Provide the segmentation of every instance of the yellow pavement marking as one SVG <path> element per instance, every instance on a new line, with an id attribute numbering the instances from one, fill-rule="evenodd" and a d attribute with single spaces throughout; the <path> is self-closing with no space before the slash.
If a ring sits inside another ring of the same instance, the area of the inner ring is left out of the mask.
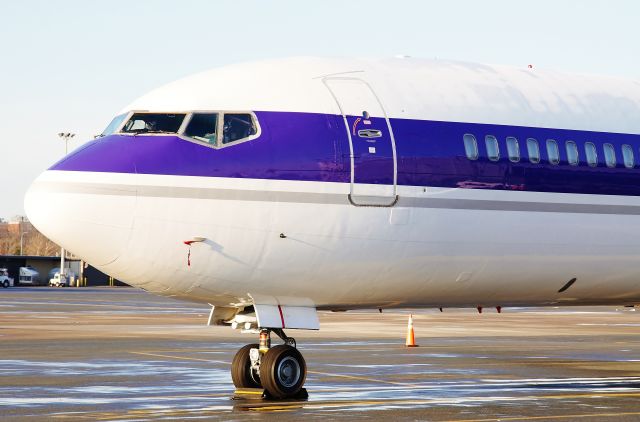
<path id="1" fill-rule="evenodd" d="M 175 356 L 156 353 L 140 352 L 129 351 L 129 353 L 133 354 L 157 357 L 169 358 L 179 360 L 183 360 L 198 361 L 212 363 L 218 363 L 227 365 L 231 363 L 230 362 L 207 359 L 195 358 L 189 357 Z"/>
<path id="2" fill-rule="evenodd" d="M 233 405 L 249 411 L 266 412 L 283 412 L 304 409 L 320 410 L 330 408 L 366 406 L 413 405 L 454 405 L 460 401 L 456 399 L 450 400 L 446 399 L 417 399 L 395 400 L 366 400 L 346 401 L 336 400 L 325 402 L 294 402 L 276 403 L 260 402 L 244 406 L 239 402 Z M 52 415 L 56 417 L 85 419 L 86 418 L 105 420 L 120 419 L 125 415 L 146 416 L 160 416 L 165 417 L 192 414 L 213 413 L 220 414 L 212 409 L 202 408 L 204 409 L 131 409 L 122 414 L 111 412 L 89 413 L 69 415 Z M 640 397 L 640 393 L 586 393 L 578 394 L 513 397 L 465 397 L 461 400 L 468 402 L 485 402 L 489 400 L 498 402 L 547 399 L 554 400 L 583 398 L 632 397 Z M 608 417 L 631 416 L 640 415 L 640 412 L 617 412 L 615 413 L 600 413 L 561 415 L 533 416 L 509 416 L 493 418 L 473 419 L 460 419 L 450 420 L 447 422 L 482 422 L 530 420 L 551 420 Z"/>
<path id="3" fill-rule="evenodd" d="M 409 399 L 407 400 L 373 400 L 351 401 L 311 402 L 307 402 L 287 404 L 283 404 L 247 406 L 246 410 L 269 412 L 272 408 L 276 411 L 292 410 L 301 408 L 310 409 L 336 408 L 345 407 L 368 406 L 409 405 L 424 405 L 429 404 L 450 405 L 455 404 L 459 400 L 437 399 Z M 577 398 L 582 398 L 627 397 L 640 397 L 640 393 L 586 393 L 584 394 L 512 397 L 504 397 L 494 398 L 489 396 L 485 397 L 465 397 L 461 399 L 466 402 L 486 402 L 489 400 L 498 402 L 548 399 L 553 400 Z M 470 420 L 457 420 L 448 422 L 485 422 L 501 420 L 510 420 L 510 416 L 497 418 Z M 563 415 L 540 417 L 511 417 L 511 420 L 543 419 L 548 418 L 563 418 Z M 589 417 L 603 416 L 609 414 L 593 414 Z M 625 413 L 630 415 L 640 415 L 640 411 L 635 413 Z M 626 415 L 623 413 L 613 413 L 609 415 Z"/>
<path id="4" fill-rule="evenodd" d="M 412 387 L 416 388 L 421 387 L 415 384 L 389 381 L 376 379 L 365 377 L 356 376 L 341 374 L 336 374 L 314 371 L 306 371 L 309 373 L 317 375 L 322 375 L 332 377 L 336 377 L 366 381 L 380 383 L 395 385 L 406 387 Z"/>
<path id="5" fill-rule="evenodd" d="M 501 417 L 485 419 L 467 419 L 451 420 L 446 422 L 481 422 L 504 421 L 533 420 L 550 420 L 588 418 L 616 417 L 625 416 L 631 416 L 640 415 L 640 412 L 621 412 L 619 413 L 604 413 L 582 414 L 560 415 L 538 416 L 507 417 Z"/>
<path id="6" fill-rule="evenodd" d="M 217 349 L 213 348 L 207 349 L 196 349 L 185 348 L 181 349 L 164 349 L 158 350 L 154 349 L 152 350 L 148 350 L 145 352 L 154 353 L 227 353 L 229 349 Z"/>
<path id="7" fill-rule="evenodd" d="M 414 383 L 406 383 L 382 380 L 366 377 L 342 374 L 335 374 L 317 371 L 308 371 L 308 373 L 325 376 L 343 378 L 378 383 L 400 386 L 408 388 L 421 388 L 424 387 Z M 171 359 L 195 361 L 230 365 L 230 362 L 216 360 L 197 358 L 182 356 L 176 356 L 157 353 L 141 352 L 135 352 L 131 351 L 130 353 L 140 355 L 159 357 Z M 591 395 L 596 396 L 604 396 L 608 397 L 619 396 L 638 396 L 640 393 L 610 393 L 596 394 L 580 395 L 540 396 L 536 397 L 549 399 L 564 398 L 574 398 L 587 397 Z"/>
<path id="8" fill-rule="evenodd" d="M 341 374 L 335 374 L 316 371 L 306 371 L 309 373 L 317 375 L 322 375 L 332 377 L 338 377 L 373 382 L 410 387 L 419 387 L 415 384 L 381 380 L 365 377 L 356 376 Z M 215 363 L 219 363 L 228 365 L 232 364 L 230 362 L 206 359 L 189 357 L 167 355 L 165 354 L 142 352 L 138 352 L 130 351 L 129 353 L 133 354 L 167 358 L 171 359 L 195 361 Z"/>

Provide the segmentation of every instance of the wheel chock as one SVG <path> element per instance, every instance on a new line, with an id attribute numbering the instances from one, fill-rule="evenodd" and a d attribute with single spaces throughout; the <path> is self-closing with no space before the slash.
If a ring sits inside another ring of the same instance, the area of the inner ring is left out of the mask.
<path id="1" fill-rule="evenodd" d="M 265 398 L 265 390 L 260 388 L 240 388 L 235 390 L 233 397 L 232 395 L 232 400 L 261 400 Z"/>
<path id="2" fill-rule="evenodd" d="M 236 389 L 233 396 L 232 395 L 232 400 L 283 400 L 273 398 L 266 390 L 258 388 L 242 388 L 240 389 Z M 284 400 L 307 400 L 309 396 L 306 388 L 302 388 L 296 395 Z"/>
<path id="3" fill-rule="evenodd" d="M 271 396 L 268 391 L 264 390 L 264 399 L 267 400 L 281 400 L 279 401 L 286 400 L 307 400 L 309 396 L 307 391 L 306 388 L 301 388 L 301 390 L 293 396 L 286 399 L 276 399 Z"/>

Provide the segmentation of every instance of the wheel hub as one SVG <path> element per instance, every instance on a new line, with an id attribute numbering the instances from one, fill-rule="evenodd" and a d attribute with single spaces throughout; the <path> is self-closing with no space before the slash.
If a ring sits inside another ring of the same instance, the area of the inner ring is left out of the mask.
<path id="1" fill-rule="evenodd" d="M 281 361 L 278 365 L 276 373 L 279 381 L 284 387 L 289 388 L 294 386 L 299 381 L 300 377 L 300 366 L 298 362 L 293 357 L 287 356 L 281 360 Z"/>

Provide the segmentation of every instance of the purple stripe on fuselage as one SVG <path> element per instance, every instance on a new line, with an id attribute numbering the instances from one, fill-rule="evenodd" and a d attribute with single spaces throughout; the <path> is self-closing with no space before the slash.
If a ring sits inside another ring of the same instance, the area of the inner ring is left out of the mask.
<path id="1" fill-rule="evenodd" d="M 112 172 L 196 176 L 343 182 L 350 182 L 348 145 L 343 145 L 342 132 L 336 130 L 337 116 L 305 113 L 257 113 L 262 130 L 260 138 L 219 149 L 216 149 L 174 136 L 156 135 L 150 136 L 112 135 L 94 141 L 85 149 L 74 153 L 50 169 L 56 170 Z"/>
<path id="2" fill-rule="evenodd" d="M 391 119 L 396 144 L 398 175 L 398 184 L 405 185 L 618 195 L 640 195 L 640 168 L 628 169 L 622 163 L 621 146 L 626 143 L 633 147 L 637 162 L 640 162 L 640 135 L 480 124 L 398 119 Z M 52 166 L 52 170 L 83 171 L 269 179 L 337 182 L 348 183 L 350 179 L 349 144 L 342 116 L 308 113 L 256 112 L 262 128 L 262 135 L 257 139 L 220 149 L 215 149 L 173 136 L 135 136 L 113 135 L 93 141 Z M 379 159 L 356 154 L 356 182 L 379 183 L 389 180 L 389 159 L 385 145 L 379 143 L 381 155 Z M 475 162 L 466 158 L 462 138 L 465 133 L 474 134 L 478 141 L 480 156 Z M 502 156 L 498 162 L 488 161 L 483 137 L 490 134 L 498 138 Z M 514 164 L 506 158 L 506 136 L 514 136 L 520 141 L 521 161 Z M 526 151 L 526 138 L 534 138 L 539 141 L 542 159 L 540 164 L 530 164 Z M 561 161 L 559 165 L 550 165 L 545 148 L 545 139 L 555 139 L 559 144 Z M 599 167 L 589 167 L 584 160 L 584 142 L 594 142 L 598 148 Z M 580 164 L 573 167 L 567 163 L 565 143 L 568 139 L 577 142 L 580 153 Z M 605 167 L 602 148 L 604 142 L 615 145 L 618 163 L 615 168 Z"/>

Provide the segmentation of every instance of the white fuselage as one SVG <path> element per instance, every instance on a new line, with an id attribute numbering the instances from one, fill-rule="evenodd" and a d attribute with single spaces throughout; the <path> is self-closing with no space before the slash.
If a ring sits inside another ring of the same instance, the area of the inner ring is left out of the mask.
<path id="1" fill-rule="evenodd" d="M 47 236 L 110 275 L 154 293 L 221 306 L 244 306 L 256 296 L 278 297 L 284 303 L 305 299 L 321 309 L 410 307 L 543 306 L 557 304 L 631 304 L 640 303 L 640 196 L 525 191 L 396 184 L 397 202 L 390 206 L 355 206 L 349 201 L 354 179 L 343 182 L 184 175 L 53 169 L 41 174 L 25 197 L 29 217 Z M 322 81 L 311 78 L 336 71 L 360 70 L 377 94 L 389 118 L 422 118 L 435 120 L 639 134 L 640 120 L 618 115 L 594 120 L 599 113 L 617 108 L 601 99 L 573 95 L 579 83 L 568 87 L 559 76 L 531 74 L 524 70 L 512 71 L 458 64 L 424 64 L 414 72 L 406 62 L 399 65 L 400 75 L 413 74 L 415 79 L 393 78 L 393 65 L 386 63 L 377 74 L 375 65 L 356 63 L 344 69 L 332 62 L 317 74 L 311 72 L 313 61 L 291 82 L 295 89 L 309 82 L 305 94 L 317 99 L 315 111 L 298 99 L 274 108 L 302 106 L 286 111 L 341 113 Z M 188 80 L 150 94 L 126 110 L 265 110 L 268 99 L 258 94 L 260 105 L 251 104 L 251 86 L 264 82 L 256 75 L 243 89 L 228 93 L 229 106 L 224 106 L 225 95 L 208 105 L 204 94 L 190 95 Z M 640 111 L 640 84 L 631 90 L 608 80 L 603 89 L 627 93 L 632 100 L 621 108 Z M 411 88 L 424 92 L 431 86 L 433 95 L 425 97 L 425 105 L 409 94 Z M 287 86 L 286 76 L 267 72 L 267 77 L 278 77 L 277 87 Z M 577 281 L 563 293 L 558 291 L 573 278 Z M 456 68 L 464 86 L 456 85 Z M 68 207 L 46 206 L 58 203 L 73 204 Z M 548 92 L 539 92 L 537 86 L 548 86 Z M 375 188 L 362 184 L 359 192 Z M 420 85 L 420 78 L 430 78 L 427 84 Z M 455 75 L 446 76 L 449 65 Z M 502 89 L 498 85 L 511 77 Z M 556 86 L 559 98 L 552 98 Z M 204 73 L 197 81 L 207 80 Z"/>
<path id="2" fill-rule="evenodd" d="M 637 215 L 590 214 L 588 207 L 609 205 L 640 208 L 640 199 L 580 195 L 406 187 L 400 189 L 400 202 L 394 207 L 354 207 L 348 203 L 349 184 L 134 175 L 119 177 L 115 186 L 113 175 L 89 175 L 85 193 L 52 190 L 48 195 L 74 203 L 96 205 L 94 222 L 82 217 L 87 208 L 82 205 L 73 219 L 50 212 L 47 217 L 58 222 L 60 232 L 51 233 L 55 237 L 75 233 L 64 245 L 70 249 L 86 251 L 82 256 L 109 274 L 155 293 L 222 305 L 250 300 L 247 294 L 310 297 L 318 307 L 344 309 L 361 307 L 549 305 L 559 303 L 634 303 L 640 300 L 640 279 L 638 275 L 640 220 Z M 38 182 L 68 180 L 77 186 L 83 175 L 60 172 L 44 173 Z M 507 211 L 484 209 L 517 202 L 543 209 L 539 211 Z M 99 227 L 98 218 L 106 213 L 116 216 L 132 213 L 118 225 Z M 109 262 L 99 262 L 112 242 L 122 245 Z M 187 262 L 188 246 L 182 242 L 198 236 L 207 240 L 191 245 L 190 266 Z M 563 296 L 556 292 L 573 277 L 579 281 Z M 560 212 L 544 212 L 546 204 L 560 204 Z M 130 189 L 130 195 L 107 194 Z M 567 212 L 573 206 L 588 212 Z"/>

